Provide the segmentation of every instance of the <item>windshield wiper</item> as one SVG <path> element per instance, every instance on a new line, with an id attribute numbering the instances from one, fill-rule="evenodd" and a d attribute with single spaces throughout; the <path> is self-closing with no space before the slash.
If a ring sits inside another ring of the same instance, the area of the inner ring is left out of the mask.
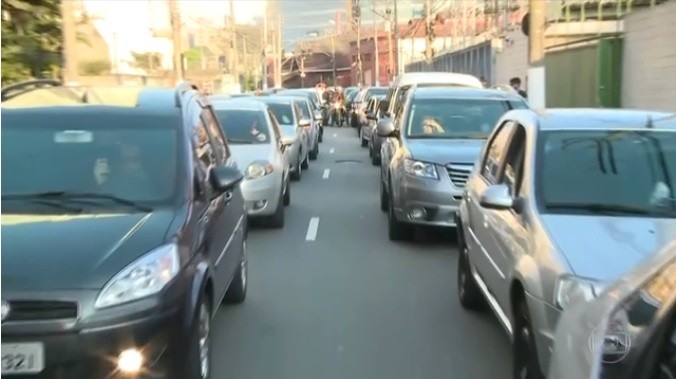
<path id="1" fill-rule="evenodd" d="M 227 141 L 228 143 L 237 144 L 254 144 L 255 142 L 250 140 L 238 139 L 234 139 L 228 138 Z"/>
<path id="2" fill-rule="evenodd" d="M 671 213 L 662 211 L 659 209 L 654 209 L 654 210 L 638 207 L 629 206 L 614 204 L 588 203 L 545 203 L 545 207 L 549 209 L 566 209 L 583 210 L 598 213 L 621 213 L 639 215 L 651 215 L 657 213 Z"/>
<path id="3" fill-rule="evenodd" d="M 33 200 L 63 200 L 81 202 L 81 200 L 108 200 L 115 203 L 131 207 L 143 212 L 151 212 L 152 208 L 139 204 L 131 200 L 126 199 L 110 194 L 63 191 L 50 191 L 52 192 L 47 192 L 27 194 L 7 195 L 3 195 L 1 199 L 14 200 L 20 199 Z"/>

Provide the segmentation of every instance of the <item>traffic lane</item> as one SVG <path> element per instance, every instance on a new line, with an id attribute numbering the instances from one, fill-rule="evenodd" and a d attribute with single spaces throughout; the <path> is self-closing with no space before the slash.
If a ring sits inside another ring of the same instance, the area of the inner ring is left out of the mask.
<path id="1" fill-rule="evenodd" d="M 236 378 L 375 378 L 508 377 L 509 357 L 508 340 L 491 316 L 469 314 L 460 309 L 455 294 L 456 251 L 452 243 L 434 237 L 416 244 L 395 244 L 388 241 L 386 235 L 386 220 L 377 205 L 377 169 L 366 162 L 367 152 L 359 147 L 353 129 L 327 129 L 324 150 L 300 183 L 294 183 L 294 199 L 288 213 L 287 227 L 279 233 L 257 230 L 250 235 L 250 280 L 249 297 L 244 305 L 224 308 L 216 317 L 214 336 L 215 375 Z M 316 241 L 305 242 L 307 228 L 312 217 L 319 217 Z M 360 158 L 362 163 L 335 163 Z M 329 179 L 321 179 L 326 168 L 330 170 Z M 334 155 L 324 152 L 334 146 Z"/>

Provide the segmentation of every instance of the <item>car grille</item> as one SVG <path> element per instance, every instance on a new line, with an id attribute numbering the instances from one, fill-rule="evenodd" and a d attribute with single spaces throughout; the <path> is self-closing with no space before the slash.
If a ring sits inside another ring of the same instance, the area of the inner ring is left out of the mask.
<path id="1" fill-rule="evenodd" d="M 77 303 L 73 302 L 59 301 L 10 301 L 10 311 L 6 321 L 35 321 L 48 320 L 71 319 L 77 318 L 78 312 Z"/>
<path id="2" fill-rule="evenodd" d="M 453 185 L 458 188 L 464 188 L 471 172 L 473 167 L 472 165 L 464 164 L 455 164 L 451 163 L 446 165 L 447 172 Z"/>

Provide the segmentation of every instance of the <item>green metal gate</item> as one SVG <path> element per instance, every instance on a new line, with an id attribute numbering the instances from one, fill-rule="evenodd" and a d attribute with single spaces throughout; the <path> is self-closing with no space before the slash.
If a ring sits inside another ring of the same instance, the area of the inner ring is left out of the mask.
<path id="1" fill-rule="evenodd" d="M 622 39 L 618 37 L 610 37 L 579 41 L 566 45 L 558 46 L 547 52 L 545 57 L 546 103 L 547 107 L 605 107 L 610 108 L 621 107 L 621 85 Z"/>

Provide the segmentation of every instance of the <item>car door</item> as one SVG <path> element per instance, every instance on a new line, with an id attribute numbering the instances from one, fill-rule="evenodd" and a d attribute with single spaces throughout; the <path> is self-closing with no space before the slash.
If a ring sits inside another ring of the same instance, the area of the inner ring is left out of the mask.
<path id="1" fill-rule="evenodd" d="M 244 210 L 245 204 L 240 188 L 236 188 L 212 199 L 210 207 L 212 208 L 210 220 L 215 230 L 211 243 L 218 252 L 215 258 L 214 265 L 217 275 L 214 285 L 224 294 L 239 265 L 242 252 L 243 241 L 245 237 L 244 224 L 245 214 Z M 237 164 L 231 155 L 223 132 L 210 106 L 203 108 L 200 119 L 202 123 L 201 127 L 206 127 L 214 151 L 215 165 L 223 165 L 236 166 Z"/>
<path id="2" fill-rule="evenodd" d="M 277 147 L 279 152 L 282 156 L 283 161 L 285 164 L 284 179 L 287 180 L 289 172 L 290 164 L 290 159 L 288 155 L 288 149 L 281 143 L 283 134 L 282 133 L 282 129 L 272 111 L 267 107 L 267 118 L 271 124 L 276 141 Z"/>
<path id="3" fill-rule="evenodd" d="M 406 150 L 405 152 L 403 141 L 405 130 L 404 120 L 406 117 L 405 106 L 401 105 L 397 110 L 393 120 L 395 129 L 398 131 L 397 136 L 386 139 L 385 152 L 388 154 L 386 168 L 388 170 L 386 179 L 389 179 L 391 183 L 387 184 L 393 184 L 398 182 L 399 175 L 403 175 L 400 171 L 403 167 L 403 161 Z M 388 191 L 393 198 L 399 198 L 394 194 L 397 190 L 397 188 L 388 188 Z M 381 154 L 383 150 L 381 147 Z"/>
<path id="4" fill-rule="evenodd" d="M 472 263 L 488 286 L 491 292 L 495 291 L 495 286 L 505 280 L 505 275 L 495 261 L 498 248 L 496 239 L 489 228 L 489 224 L 493 223 L 494 214 L 480 205 L 480 198 L 488 186 L 498 183 L 500 170 L 505 158 L 514 128 L 514 122 L 507 121 L 498 127 L 489 139 L 480 162 L 478 175 L 473 175 L 466 187 L 466 196 L 468 219 L 463 220 L 469 233 L 466 237 Z"/>
<path id="5" fill-rule="evenodd" d="M 529 246 L 528 232 L 523 217 L 515 209 L 505 210 L 495 210 L 483 209 L 485 219 L 488 223 L 486 233 L 494 237 L 495 249 L 490 255 L 497 268 L 495 275 L 488 275 L 496 280 L 489 283 L 497 300 L 503 309 L 509 309 L 510 303 L 509 285 L 515 265 L 522 256 L 530 251 Z M 526 149 L 526 132 L 525 127 L 513 122 L 513 132 L 505 156 L 504 162 L 500 167 L 498 174 L 497 183 L 506 184 L 510 189 L 510 193 L 515 199 L 521 196 Z"/>

